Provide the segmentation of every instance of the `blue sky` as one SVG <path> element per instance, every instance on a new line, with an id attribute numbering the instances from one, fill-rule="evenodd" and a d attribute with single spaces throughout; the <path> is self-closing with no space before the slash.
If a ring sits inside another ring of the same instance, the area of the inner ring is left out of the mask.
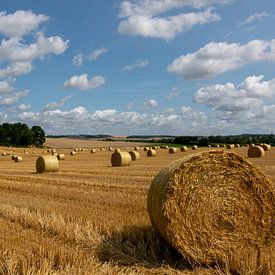
<path id="1" fill-rule="evenodd" d="M 1 2 L 0 22 L 0 122 L 22 122 L 30 125 L 40 125 L 45 129 L 47 134 L 77 134 L 148 135 L 217 135 L 251 133 L 270 133 L 275 131 L 275 2 L 271 0 L 156 0 L 94 1 L 82 0 L 76 1 L 60 0 L 56 1 L 14 0 Z"/>

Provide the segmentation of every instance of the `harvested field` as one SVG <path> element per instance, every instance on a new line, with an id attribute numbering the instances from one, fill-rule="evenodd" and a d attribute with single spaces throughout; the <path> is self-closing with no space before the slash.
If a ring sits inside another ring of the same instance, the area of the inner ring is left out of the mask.
<path id="1" fill-rule="evenodd" d="M 67 139 L 64 144 L 55 144 L 54 148 L 69 148 L 56 151 L 66 155 L 65 160 L 59 162 L 59 172 L 40 174 L 36 173 L 35 162 L 40 155 L 45 155 L 45 149 L 28 150 L 29 154 L 24 156 L 24 162 L 14 163 L 9 156 L 0 156 L 0 224 L 1 228 L 0 245 L 0 274 L 193 274 L 231 274 L 229 268 L 222 272 L 220 267 L 213 265 L 209 267 L 189 263 L 181 259 L 179 255 L 153 232 L 147 210 L 147 194 L 152 180 L 163 167 L 172 161 L 194 153 L 192 150 L 175 154 L 168 154 L 166 150 L 158 150 L 156 158 L 147 158 L 147 152 L 140 150 L 140 160 L 132 162 L 130 166 L 112 167 L 111 162 L 111 156 L 113 152 L 98 150 L 96 154 L 91 154 L 89 150 L 79 152 L 74 156 L 70 155 L 71 148 L 120 147 L 112 142 L 98 145 L 94 143 L 87 145 L 83 143 L 70 145 Z M 275 148 L 271 148 L 263 158 L 247 158 L 247 148 L 233 148 L 229 152 L 235 152 L 249 161 L 261 170 L 275 184 Z M 9 152 L 13 155 L 24 155 L 24 148 L 0 148 L 0 152 Z M 267 266 L 262 274 L 275 274 L 274 266 Z M 275 259 L 275 248 L 271 246 L 268 255 L 271 259 Z M 140 145 L 127 143 L 127 147 L 131 150 Z M 198 148 L 195 152 L 208 151 L 212 148 Z M 248 274 L 246 270 L 240 270 L 239 274 Z"/>

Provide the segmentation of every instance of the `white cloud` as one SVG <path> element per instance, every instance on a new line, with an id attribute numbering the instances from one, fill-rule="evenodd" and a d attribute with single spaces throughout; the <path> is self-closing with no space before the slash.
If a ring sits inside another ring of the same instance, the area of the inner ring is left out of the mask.
<path id="1" fill-rule="evenodd" d="M 124 70 L 133 70 L 139 68 L 143 68 L 149 65 L 149 61 L 145 59 L 146 60 L 140 59 L 139 59 L 135 61 L 135 63 L 128 65 L 127 64 L 124 68 Z"/>
<path id="2" fill-rule="evenodd" d="M 102 76 L 95 76 L 91 79 L 89 80 L 87 74 L 81 74 L 83 75 L 76 76 L 72 76 L 69 80 L 65 81 L 64 86 L 67 89 L 73 89 L 90 90 L 95 89 L 105 84 L 105 78 Z"/>
<path id="3" fill-rule="evenodd" d="M 31 106 L 30 104 L 21 104 L 17 106 L 17 109 L 20 111 L 26 111 L 30 110 Z"/>
<path id="4" fill-rule="evenodd" d="M 12 81 L 4 80 L 2 81 L 0 81 L 0 95 L 6 94 L 10 94 L 11 93 L 15 90 L 11 82 Z"/>
<path id="5" fill-rule="evenodd" d="M 48 103 L 45 108 L 44 110 L 53 110 L 63 106 L 72 98 L 72 95 L 67 95 L 69 96 L 66 96 L 58 101 Z"/>
<path id="6" fill-rule="evenodd" d="M 158 106 L 158 102 L 157 101 L 153 99 L 150 99 L 144 102 L 144 106 L 148 107 L 153 108 Z"/>
<path id="7" fill-rule="evenodd" d="M 166 98 L 168 98 L 169 99 L 178 97 L 180 93 L 179 94 L 179 89 L 180 88 L 176 87 L 172 89 L 171 90 L 167 96 L 166 94 Z"/>
<path id="8" fill-rule="evenodd" d="M 236 69 L 251 63 L 262 62 L 275 62 L 275 39 L 270 41 L 258 40 L 253 40 L 246 44 L 242 45 L 235 43 L 228 44 L 227 42 L 217 43 L 212 42 L 204 46 L 204 47 L 193 53 L 189 53 L 176 58 L 172 63 L 168 65 L 168 70 L 169 72 L 181 75 L 186 79 L 203 79 L 210 78 L 225 72 Z"/>
<path id="9" fill-rule="evenodd" d="M 264 81 L 262 75 L 257 76 L 251 76 L 246 78 L 241 84 L 235 85 L 233 83 L 219 84 L 203 87 L 196 91 L 194 98 L 194 102 L 204 104 L 212 108 L 217 111 L 223 112 L 227 114 L 231 112 L 241 112 L 253 110 L 258 109 L 262 109 L 265 100 L 275 97 L 275 78 L 268 81 Z"/>
<path id="10" fill-rule="evenodd" d="M 79 53 L 73 57 L 73 61 L 72 62 L 74 66 L 82 66 L 84 58 L 84 55 L 81 53 Z"/>
<path id="11" fill-rule="evenodd" d="M 0 106 L 10 106 L 14 105 L 21 99 L 29 95 L 29 91 L 27 89 L 26 91 L 22 91 L 13 93 L 11 93 L 7 95 L 0 96 Z"/>
<path id="12" fill-rule="evenodd" d="M 166 17 L 152 17 L 145 14 L 140 14 L 132 15 L 128 17 L 121 22 L 118 27 L 118 32 L 122 34 L 137 35 L 145 37 L 160 38 L 167 40 L 171 40 L 178 34 L 182 32 L 190 30 L 194 25 L 205 24 L 211 22 L 219 21 L 221 19 L 220 16 L 212 12 L 213 10 L 209 8 L 204 11 L 200 12 L 181 13 L 173 16 Z"/>
<path id="13" fill-rule="evenodd" d="M 89 59 L 90 60 L 94 60 L 98 59 L 101 55 L 107 52 L 107 48 L 100 48 L 98 49 L 97 49 L 89 54 L 88 60 Z"/>
<path id="14" fill-rule="evenodd" d="M 29 62 L 15 62 L 3 69 L 0 69 L 0 78 L 5 78 L 7 77 L 20 75 L 27 74 L 31 72 L 33 67 L 31 63 Z"/>
<path id="15" fill-rule="evenodd" d="M 265 12 L 255 12 L 255 13 L 247 17 L 244 21 L 240 22 L 237 26 L 239 28 L 247 25 L 253 23 L 251 22 L 260 21 L 264 18 L 271 16 L 272 15 Z"/>
<path id="16" fill-rule="evenodd" d="M 12 14 L 8 14 L 5 12 L 0 12 L 0 33 L 4 34 L 4 35 L 12 37 L 12 36 L 21 37 L 25 35 L 30 33 L 31 31 L 36 30 L 41 23 L 46 21 L 50 18 L 49 17 L 41 14 L 37 15 L 30 11 L 17 10 L 16 12 Z"/>

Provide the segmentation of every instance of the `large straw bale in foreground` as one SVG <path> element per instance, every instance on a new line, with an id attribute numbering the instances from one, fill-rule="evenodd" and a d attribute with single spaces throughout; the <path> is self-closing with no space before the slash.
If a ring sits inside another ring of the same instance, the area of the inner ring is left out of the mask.
<path id="1" fill-rule="evenodd" d="M 253 146 L 255 147 L 251 147 L 249 148 L 247 153 L 249 158 L 258 157 L 263 157 L 265 154 L 265 150 L 260 146 Z"/>
<path id="2" fill-rule="evenodd" d="M 140 155 L 139 152 L 135 151 L 130 151 L 129 153 L 131 156 L 132 161 L 139 160 L 140 159 Z"/>
<path id="3" fill-rule="evenodd" d="M 131 155 L 127 152 L 114 152 L 111 157 L 111 162 L 112 166 L 129 166 L 131 163 L 131 159 L 132 161 Z"/>
<path id="4" fill-rule="evenodd" d="M 38 173 L 49 172 L 57 172 L 59 169 L 59 162 L 56 156 L 52 155 L 48 155 L 44 156 L 41 156 L 37 159 L 36 164 L 36 170 Z"/>
<path id="5" fill-rule="evenodd" d="M 184 256 L 192 261 L 204 264 L 218 263 L 227 260 L 233 269 L 243 268 L 257 270 L 257 253 L 260 248 L 268 247 L 274 241 L 275 231 L 275 192 L 271 182 L 256 168 L 236 154 L 223 151 L 210 151 L 191 155 L 173 162 L 156 176 L 151 185 L 148 195 L 148 211 L 153 227 L 174 247 Z"/>

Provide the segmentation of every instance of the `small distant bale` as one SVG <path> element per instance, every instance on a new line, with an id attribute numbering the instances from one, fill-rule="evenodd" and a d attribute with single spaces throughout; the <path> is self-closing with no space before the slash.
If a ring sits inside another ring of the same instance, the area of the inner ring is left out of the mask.
<path id="1" fill-rule="evenodd" d="M 12 155 L 11 160 L 14 160 L 17 155 Z"/>
<path id="2" fill-rule="evenodd" d="M 117 152 L 121 152 L 121 149 L 117 148 L 113 151 Z"/>
<path id="3" fill-rule="evenodd" d="M 254 147 L 256 145 L 252 143 L 248 145 L 250 146 L 248 147 Z"/>
<path id="4" fill-rule="evenodd" d="M 7 153 L 6 152 L 2 152 L 2 156 L 7 156 Z"/>
<path id="5" fill-rule="evenodd" d="M 57 154 L 57 159 L 60 160 L 65 160 L 65 154 L 61 153 L 63 154 Z"/>
<path id="6" fill-rule="evenodd" d="M 153 146 L 152 149 L 155 150 L 159 148 L 157 146 Z"/>
<path id="7" fill-rule="evenodd" d="M 193 145 L 192 148 L 192 150 L 197 150 L 198 148 L 198 146 L 197 145 Z"/>
<path id="8" fill-rule="evenodd" d="M 27 155 L 29 154 L 26 150 L 24 154 Z"/>
<path id="9" fill-rule="evenodd" d="M 72 151 L 71 150 L 70 155 L 76 155 L 76 151 Z"/>
<path id="10" fill-rule="evenodd" d="M 91 154 L 92 154 L 96 153 L 96 149 L 92 149 L 90 150 Z"/>
<path id="11" fill-rule="evenodd" d="M 47 149 L 47 152 L 50 153 L 51 153 L 51 149 Z M 25 150 L 24 149 L 24 151 L 25 151 Z"/>
<path id="12" fill-rule="evenodd" d="M 149 147 L 144 147 L 144 151 L 148 151 L 149 149 Z"/>
<path id="13" fill-rule="evenodd" d="M 101 147 L 103 148 L 100 148 L 101 151 L 105 151 L 105 148 Z"/>
<path id="14" fill-rule="evenodd" d="M 80 150 L 77 148 L 75 148 L 74 151 L 77 152 Z"/>
<path id="15" fill-rule="evenodd" d="M 111 147 L 108 148 L 109 151 L 113 151 L 114 149 Z"/>
<path id="16" fill-rule="evenodd" d="M 111 157 L 111 162 L 112 166 L 128 166 L 130 165 L 132 160 L 131 155 L 127 152 L 114 152 Z"/>
<path id="17" fill-rule="evenodd" d="M 15 156 L 14 159 L 15 162 L 22 162 L 23 160 L 22 156 Z"/>
<path id="18" fill-rule="evenodd" d="M 265 154 L 265 153 L 264 149 L 260 146 L 253 146 L 255 147 L 251 147 L 249 148 L 247 153 L 249 158 L 263 157 Z"/>
<path id="19" fill-rule="evenodd" d="M 233 149 L 234 147 L 234 145 L 232 144 L 227 144 L 226 147 L 228 149 Z"/>
<path id="20" fill-rule="evenodd" d="M 131 155 L 132 161 L 134 161 L 140 159 L 140 155 L 139 152 L 135 151 L 130 151 L 129 154 Z"/>
<path id="21" fill-rule="evenodd" d="M 172 147 L 170 148 L 169 149 L 169 154 L 173 154 L 177 152 L 177 148 L 173 147 Z"/>
<path id="22" fill-rule="evenodd" d="M 140 148 L 136 146 L 134 149 L 134 150 L 138 151 Z"/>
<path id="23" fill-rule="evenodd" d="M 208 148 L 211 148 L 211 145 L 208 145 Z"/>
<path id="24" fill-rule="evenodd" d="M 182 146 L 180 149 L 181 152 L 184 152 L 188 150 L 187 146 Z"/>
<path id="25" fill-rule="evenodd" d="M 52 156 L 54 153 L 56 153 L 56 150 L 55 149 L 51 149 Z"/>
<path id="26" fill-rule="evenodd" d="M 270 150 L 271 146 L 268 144 L 262 144 L 261 147 L 265 150 L 263 151 L 267 151 Z"/>
<path id="27" fill-rule="evenodd" d="M 36 164 L 36 169 L 37 173 L 50 172 L 58 172 L 59 168 L 59 162 L 56 156 L 51 155 L 47 155 L 45 156 L 41 156 L 37 159 Z"/>
<path id="28" fill-rule="evenodd" d="M 240 146 L 240 144 L 234 144 L 235 149 L 236 148 L 239 148 Z"/>
<path id="29" fill-rule="evenodd" d="M 147 151 L 147 157 L 155 157 L 156 155 L 156 150 L 150 149 Z"/>

